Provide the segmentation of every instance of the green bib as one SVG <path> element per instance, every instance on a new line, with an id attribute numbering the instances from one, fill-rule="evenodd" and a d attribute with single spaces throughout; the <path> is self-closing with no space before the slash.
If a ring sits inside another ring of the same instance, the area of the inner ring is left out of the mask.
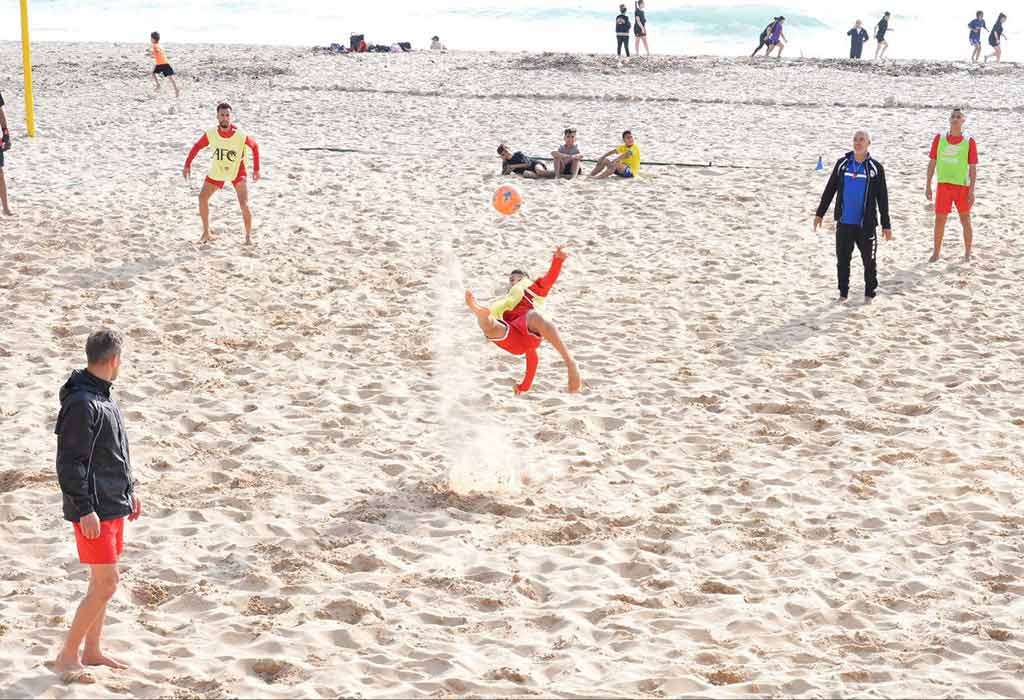
<path id="1" fill-rule="evenodd" d="M 965 134 L 959 144 L 950 144 L 946 135 L 940 137 L 937 152 L 937 162 L 938 182 L 962 186 L 967 186 L 969 182 L 969 161 L 970 137 Z"/>

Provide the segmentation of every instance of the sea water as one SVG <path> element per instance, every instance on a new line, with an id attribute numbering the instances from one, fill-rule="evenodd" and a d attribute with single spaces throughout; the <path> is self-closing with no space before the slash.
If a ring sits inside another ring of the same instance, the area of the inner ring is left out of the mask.
<path id="1" fill-rule="evenodd" d="M 187 43 L 264 44 L 304 46 L 347 44 L 350 33 L 364 34 L 368 42 L 383 44 L 408 41 L 416 48 L 426 48 L 435 33 L 452 50 L 615 52 L 614 18 L 618 11 L 619 0 L 506 0 L 389 0 L 385 3 L 344 0 L 29 0 L 32 41 L 117 42 L 147 42 L 150 31 L 159 30 L 167 45 Z M 900 59 L 965 59 L 970 55 L 966 25 L 977 9 L 985 9 L 989 27 L 1003 8 L 909 0 L 883 4 L 822 3 L 815 0 L 791 0 L 778 4 L 734 2 L 650 0 L 646 5 L 651 49 L 658 54 L 743 56 L 753 51 L 760 31 L 779 13 L 787 17 L 785 57 L 845 57 L 850 47 L 846 31 L 860 18 L 872 36 L 863 53 L 868 58 L 874 53 L 873 27 L 886 9 L 892 11 L 889 57 Z M 18 2 L 10 0 L 0 6 L 0 40 L 20 40 Z M 1006 60 L 1013 60 L 1013 43 L 1006 46 Z M 632 21 L 634 0 L 625 0 Z"/>

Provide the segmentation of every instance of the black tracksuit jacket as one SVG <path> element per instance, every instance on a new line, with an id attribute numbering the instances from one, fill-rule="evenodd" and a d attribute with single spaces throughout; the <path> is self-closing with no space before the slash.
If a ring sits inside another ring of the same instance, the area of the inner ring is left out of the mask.
<path id="1" fill-rule="evenodd" d="M 871 158 L 869 153 L 865 161 L 865 166 L 868 177 L 868 185 L 865 195 L 861 228 L 865 230 L 872 230 L 877 227 L 880 214 L 882 229 L 891 229 L 887 188 L 884 170 L 881 164 Z M 833 169 L 821 199 L 816 215 L 821 218 L 825 216 L 833 198 L 836 197 L 835 216 L 836 221 L 841 221 L 844 203 L 843 193 L 845 174 L 849 163 L 854 160 L 854 154 L 852 150 L 837 161 Z"/>
<path id="2" fill-rule="evenodd" d="M 57 444 L 56 469 L 63 496 L 64 519 L 74 522 L 94 511 L 101 521 L 125 517 L 132 513 L 132 496 L 134 489 L 128 442 L 122 413 L 110 395 L 111 384 L 85 370 L 74 372 L 60 390 L 61 407 L 56 424 Z"/>

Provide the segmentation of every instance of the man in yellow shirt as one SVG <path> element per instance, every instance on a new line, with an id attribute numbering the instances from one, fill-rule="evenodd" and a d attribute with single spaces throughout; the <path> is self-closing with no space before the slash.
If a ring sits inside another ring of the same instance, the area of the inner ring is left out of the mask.
<path id="1" fill-rule="evenodd" d="M 601 157 L 589 177 L 594 178 L 606 178 L 613 175 L 624 178 L 632 178 L 636 176 L 639 170 L 641 160 L 640 147 L 636 144 L 631 131 L 627 130 L 622 133 L 623 144 L 609 151 Z"/>

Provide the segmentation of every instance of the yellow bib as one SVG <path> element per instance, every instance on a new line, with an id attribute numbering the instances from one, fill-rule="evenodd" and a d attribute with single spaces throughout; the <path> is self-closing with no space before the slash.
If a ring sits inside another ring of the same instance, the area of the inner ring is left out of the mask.
<path id="1" fill-rule="evenodd" d="M 246 134 L 239 129 L 229 138 L 222 137 L 216 127 L 207 132 L 207 136 L 212 153 L 208 177 L 213 180 L 228 182 L 234 181 L 238 174 L 239 169 L 244 160 Z"/>

